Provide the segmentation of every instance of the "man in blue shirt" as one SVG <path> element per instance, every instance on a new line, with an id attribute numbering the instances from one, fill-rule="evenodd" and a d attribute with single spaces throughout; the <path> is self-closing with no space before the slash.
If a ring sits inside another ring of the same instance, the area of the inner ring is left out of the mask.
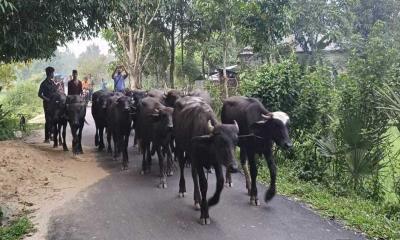
<path id="1" fill-rule="evenodd" d="M 123 66 L 117 66 L 112 75 L 112 79 L 114 80 L 114 91 L 119 92 L 124 92 L 125 90 L 125 80 L 128 76 L 128 74 L 126 70 Z M 122 70 L 125 73 L 123 74 L 122 75 Z"/>

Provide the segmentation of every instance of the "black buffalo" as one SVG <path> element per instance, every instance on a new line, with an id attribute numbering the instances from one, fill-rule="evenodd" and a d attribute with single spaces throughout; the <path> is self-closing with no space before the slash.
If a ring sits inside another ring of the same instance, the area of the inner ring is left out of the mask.
<path id="1" fill-rule="evenodd" d="M 96 126 L 95 142 L 95 146 L 98 146 L 99 151 L 102 151 L 105 147 L 103 136 L 104 131 L 107 126 L 107 120 L 106 116 L 107 112 L 106 110 L 107 106 L 107 102 L 108 98 L 112 96 L 112 93 L 107 91 L 101 90 L 100 90 L 93 93 L 92 98 L 92 105 L 91 109 L 93 118 Z"/>
<path id="2" fill-rule="evenodd" d="M 193 91 L 188 93 L 187 95 L 190 96 L 195 97 L 199 97 L 205 102 L 210 105 L 211 105 L 212 102 L 210 94 L 206 91 L 198 89 L 196 89 Z"/>
<path id="3" fill-rule="evenodd" d="M 166 95 L 165 92 L 157 89 L 152 89 L 147 92 L 147 96 L 150 97 L 157 99 L 158 101 L 164 105 L 165 105 L 165 99 Z"/>
<path id="4" fill-rule="evenodd" d="M 185 95 L 180 91 L 175 89 L 173 89 L 168 91 L 165 97 L 165 105 L 169 107 L 175 107 L 175 103 L 182 97 Z"/>
<path id="5" fill-rule="evenodd" d="M 113 156 L 115 160 L 121 152 L 123 156 L 122 163 L 122 169 L 127 169 L 128 165 L 128 154 L 127 150 L 129 139 L 131 127 L 131 119 L 130 112 L 131 108 L 130 103 L 130 98 L 124 95 L 117 94 L 109 99 L 109 105 L 107 108 L 107 130 L 108 136 L 106 137 L 112 136 L 114 144 L 114 152 Z"/>
<path id="6" fill-rule="evenodd" d="M 276 167 L 273 155 L 272 148 L 274 142 L 284 149 L 288 149 L 292 147 L 292 143 L 288 132 L 289 117 L 286 113 L 280 112 L 269 112 L 257 99 L 237 96 L 228 98 L 224 101 L 221 115 L 222 123 L 228 123 L 237 122 L 239 126 L 239 142 L 241 163 L 246 177 L 246 187 L 250 195 L 250 202 L 255 205 L 259 205 L 257 194 L 256 180 L 257 176 L 257 168 L 255 158 L 255 154 L 263 154 L 267 162 L 270 174 L 270 186 L 267 191 L 264 198 L 266 202 L 272 199 L 276 192 Z M 248 160 L 250 168 L 250 180 L 246 160 Z"/>
<path id="7" fill-rule="evenodd" d="M 53 133 L 53 139 L 54 143 L 53 147 L 57 147 L 62 144 L 64 151 L 68 151 L 68 148 L 66 142 L 67 115 L 66 102 L 67 96 L 63 93 L 54 93 L 50 96 L 50 100 L 48 104 L 48 110 L 47 108 L 49 118 L 49 122 Z M 62 129 L 62 140 L 61 137 L 61 127 Z"/>
<path id="8" fill-rule="evenodd" d="M 224 177 L 222 171 L 222 164 L 229 168 L 233 165 L 233 152 L 237 139 L 237 135 L 239 130 L 237 124 L 220 124 L 209 104 L 205 103 L 201 98 L 195 97 L 185 97 L 178 100 L 174 112 L 174 133 L 181 174 L 180 173 L 179 194 L 182 197 L 186 191 L 184 172 L 185 161 L 191 161 L 192 175 L 194 183 L 194 200 L 197 210 L 200 206 L 201 214 L 200 220 L 202 224 L 209 224 L 210 220 L 208 211 L 209 207 L 218 204 L 224 183 Z M 207 202 L 207 181 L 203 168 L 210 169 L 212 166 L 215 170 L 217 184 L 215 193 Z M 187 154 L 186 159 L 183 153 Z M 200 192 L 199 189 L 199 182 L 200 184 Z"/>
<path id="9" fill-rule="evenodd" d="M 86 104 L 85 100 L 82 96 L 76 95 L 67 96 L 66 105 L 68 120 L 70 126 L 73 139 L 72 142 L 73 154 L 82 154 L 83 152 L 81 143 L 82 135 L 82 131 L 84 126 L 86 113 Z"/>
<path id="10" fill-rule="evenodd" d="M 139 110 L 139 104 L 141 100 L 147 96 L 148 92 L 143 90 L 129 90 L 124 94 L 130 98 L 131 114 L 132 125 L 132 129 L 135 129 L 136 121 L 137 123 L 137 118 Z M 135 134 L 134 141 L 134 145 L 138 144 L 137 143 L 137 134 Z"/>
<path id="11" fill-rule="evenodd" d="M 172 138 L 172 129 L 173 125 L 172 118 L 173 109 L 165 106 L 156 98 L 152 97 L 147 97 L 142 99 L 139 105 L 139 109 L 136 127 L 136 134 L 139 141 L 143 156 L 142 167 L 141 173 L 144 174 L 151 171 L 151 156 L 153 152 L 157 154 L 159 160 L 160 176 L 160 181 L 159 188 L 167 188 L 166 177 L 168 175 L 172 175 L 172 155 L 170 147 L 170 143 Z M 164 156 L 167 156 L 167 166 L 165 169 Z M 150 148 L 151 144 L 153 148 Z"/>
<path id="12" fill-rule="evenodd" d="M 113 92 L 108 96 L 106 98 L 106 120 L 106 126 L 108 126 L 112 123 L 109 123 L 110 119 L 107 115 L 109 112 L 111 107 L 120 97 L 125 96 L 123 93 L 117 92 Z M 111 140 L 112 134 L 110 128 L 106 127 L 107 139 L 107 152 L 112 153 Z M 114 144 L 116 144 L 115 142 Z"/>

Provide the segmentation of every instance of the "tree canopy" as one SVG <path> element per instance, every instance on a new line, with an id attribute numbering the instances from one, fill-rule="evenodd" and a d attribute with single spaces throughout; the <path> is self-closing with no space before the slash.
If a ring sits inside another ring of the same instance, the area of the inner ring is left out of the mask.
<path id="1" fill-rule="evenodd" d="M 101 28 L 105 26 L 108 20 L 107 15 L 111 5 L 106 1 L 89 0 L 85 1 L 73 0 L 50 1 L 52 0 L 30 1 L 20 0 L 8 1 L 0 1 L 0 23 L 2 30 L 0 36 L 0 61 L 4 62 L 19 61 L 26 61 L 37 58 L 49 58 L 53 54 L 57 47 L 78 37 L 87 38 L 98 32 Z"/>

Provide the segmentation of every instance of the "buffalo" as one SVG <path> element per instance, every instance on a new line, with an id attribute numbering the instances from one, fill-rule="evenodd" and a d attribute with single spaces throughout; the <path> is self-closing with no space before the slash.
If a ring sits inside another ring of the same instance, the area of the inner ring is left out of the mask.
<path id="1" fill-rule="evenodd" d="M 220 124 L 217 119 L 211 107 L 199 97 L 184 97 L 177 101 L 173 116 L 174 124 L 174 133 L 180 169 L 179 196 L 183 197 L 186 190 L 184 175 L 184 167 L 186 161 L 191 161 L 192 175 L 194 186 L 194 197 L 195 209 L 201 209 L 200 224 L 210 224 L 209 211 L 209 207 L 215 205 L 219 202 L 221 191 L 222 193 L 224 182 L 224 177 L 222 171 L 222 164 L 229 168 L 233 165 L 233 151 L 238 139 L 238 135 L 239 129 L 237 124 Z M 217 182 L 216 191 L 211 198 L 207 201 L 207 180 L 205 176 L 204 169 L 210 169 L 212 166 L 215 170 Z M 186 159 L 183 153 L 187 154 Z"/>
<path id="2" fill-rule="evenodd" d="M 128 165 L 128 154 L 127 150 L 129 139 L 131 127 L 131 119 L 130 112 L 131 108 L 130 103 L 130 98 L 124 95 L 117 94 L 109 98 L 109 105 L 107 108 L 107 137 L 112 136 L 114 144 L 114 152 L 113 156 L 115 160 L 122 151 L 123 156 L 122 165 L 122 169 L 127 169 Z"/>
<path id="3" fill-rule="evenodd" d="M 151 155 L 156 152 L 159 160 L 160 176 L 160 181 L 159 188 L 167 188 L 166 177 L 168 175 L 172 175 L 172 155 L 170 147 L 170 143 L 172 138 L 172 130 L 173 124 L 172 119 L 173 109 L 165 106 L 156 98 L 152 97 L 147 97 L 142 99 L 139 105 L 139 110 L 137 118 L 136 131 L 137 138 L 139 139 L 141 149 L 143 154 L 142 169 L 141 173 L 144 174 L 151 171 Z M 167 169 L 164 165 L 164 155 L 167 155 Z M 153 148 L 149 148 L 151 144 Z"/>
<path id="4" fill-rule="evenodd" d="M 91 109 L 93 118 L 96 126 L 95 142 L 95 146 L 98 146 L 99 151 L 102 151 L 105 147 L 103 136 L 104 131 L 107 126 L 106 111 L 108 98 L 112 96 L 112 93 L 107 91 L 101 90 L 100 90 L 93 93 L 92 98 L 92 105 Z"/>
<path id="5" fill-rule="evenodd" d="M 228 98 L 224 101 L 221 116 L 222 122 L 226 124 L 237 122 L 239 126 L 239 136 L 240 158 L 241 162 L 246 178 L 246 187 L 250 196 L 250 203 L 254 205 L 259 205 L 256 182 L 257 174 L 257 168 L 255 158 L 255 154 L 263 154 L 267 162 L 270 174 L 270 185 L 264 197 L 265 203 L 273 198 L 276 193 L 276 168 L 275 161 L 273 157 L 272 147 L 274 142 L 280 147 L 284 149 L 288 149 L 292 147 L 292 142 L 289 136 L 288 123 L 289 125 L 289 116 L 283 112 L 269 112 L 257 99 L 238 96 Z M 246 161 L 248 160 L 250 168 L 250 179 Z"/>
<path id="6" fill-rule="evenodd" d="M 49 118 L 49 122 L 51 126 L 53 133 L 53 140 L 54 144 L 53 147 L 55 148 L 62 144 L 64 152 L 69 150 L 66 143 L 66 137 L 67 117 L 67 113 L 66 104 L 67 96 L 63 93 L 54 93 L 50 96 L 50 100 L 48 104 L 48 110 L 47 108 Z M 61 137 L 61 127 L 62 129 L 62 140 Z"/>
<path id="7" fill-rule="evenodd" d="M 109 112 L 111 107 L 120 97 L 125 96 L 123 93 L 119 92 L 114 92 L 107 96 L 106 99 L 106 104 L 105 102 L 106 109 L 106 126 L 110 126 L 110 119 L 107 115 Z M 106 128 L 107 138 L 107 151 L 108 153 L 112 153 L 111 141 L 112 133 L 109 127 Z M 113 144 L 116 145 L 116 143 Z"/>
<path id="8" fill-rule="evenodd" d="M 82 135 L 82 131 L 84 126 L 86 113 L 86 104 L 85 100 L 82 96 L 76 95 L 69 95 L 66 100 L 66 105 L 68 120 L 70 126 L 73 139 L 72 142 L 73 154 L 82 154 L 83 152 L 81 143 Z"/>

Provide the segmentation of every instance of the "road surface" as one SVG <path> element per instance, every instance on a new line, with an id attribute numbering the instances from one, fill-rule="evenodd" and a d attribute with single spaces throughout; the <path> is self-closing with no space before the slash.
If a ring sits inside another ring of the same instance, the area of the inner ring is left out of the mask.
<path id="1" fill-rule="evenodd" d="M 177 240 L 207 240 L 211 239 L 226 240 L 244 239 L 248 240 L 319 239 L 364 239 L 362 235 L 346 229 L 335 222 L 322 218 L 306 207 L 300 204 L 278 195 L 268 205 L 263 202 L 257 207 L 249 205 L 249 198 L 246 193 L 244 177 L 240 174 L 234 174 L 233 178 L 234 184 L 232 188 L 224 188 L 219 204 L 210 209 L 211 224 L 204 226 L 199 224 L 200 213 L 193 208 L 192 182 L 189 169 L 186 169 L 186 180 L 188 193 L 185 198 L 178 198 L 178 174 L 168 178 L 168 189 L 162 189 L 157 188 L 159 181 L 157 174 L 157 159 L 153 159 L 153 168 L 151 174 L 143 176 L 139 174 L 141 158 L 130 142 L 129 154 L 130 162 L 129 171 L 121 171 L 121 163 L 112 161 L 111 155 L 106 162 L 103 157 L 98 160 L 99 166 L 109 171 L 110 175 L 83 191 L 74 199 L 52 213 L 48 230 L 48 240 L 87 240 L 91 239 L 108 240 L 164 239 Z M 94 123 L 88 108 L 87 119 L 90 125 L 85 125 L 83 145 L 94 148 Z M 208 195 L 212 195 L 215 188 L 215 177 L 210 173 Z M 261 200 L 266 188 L 260 185 L 258 189 Z"/>

